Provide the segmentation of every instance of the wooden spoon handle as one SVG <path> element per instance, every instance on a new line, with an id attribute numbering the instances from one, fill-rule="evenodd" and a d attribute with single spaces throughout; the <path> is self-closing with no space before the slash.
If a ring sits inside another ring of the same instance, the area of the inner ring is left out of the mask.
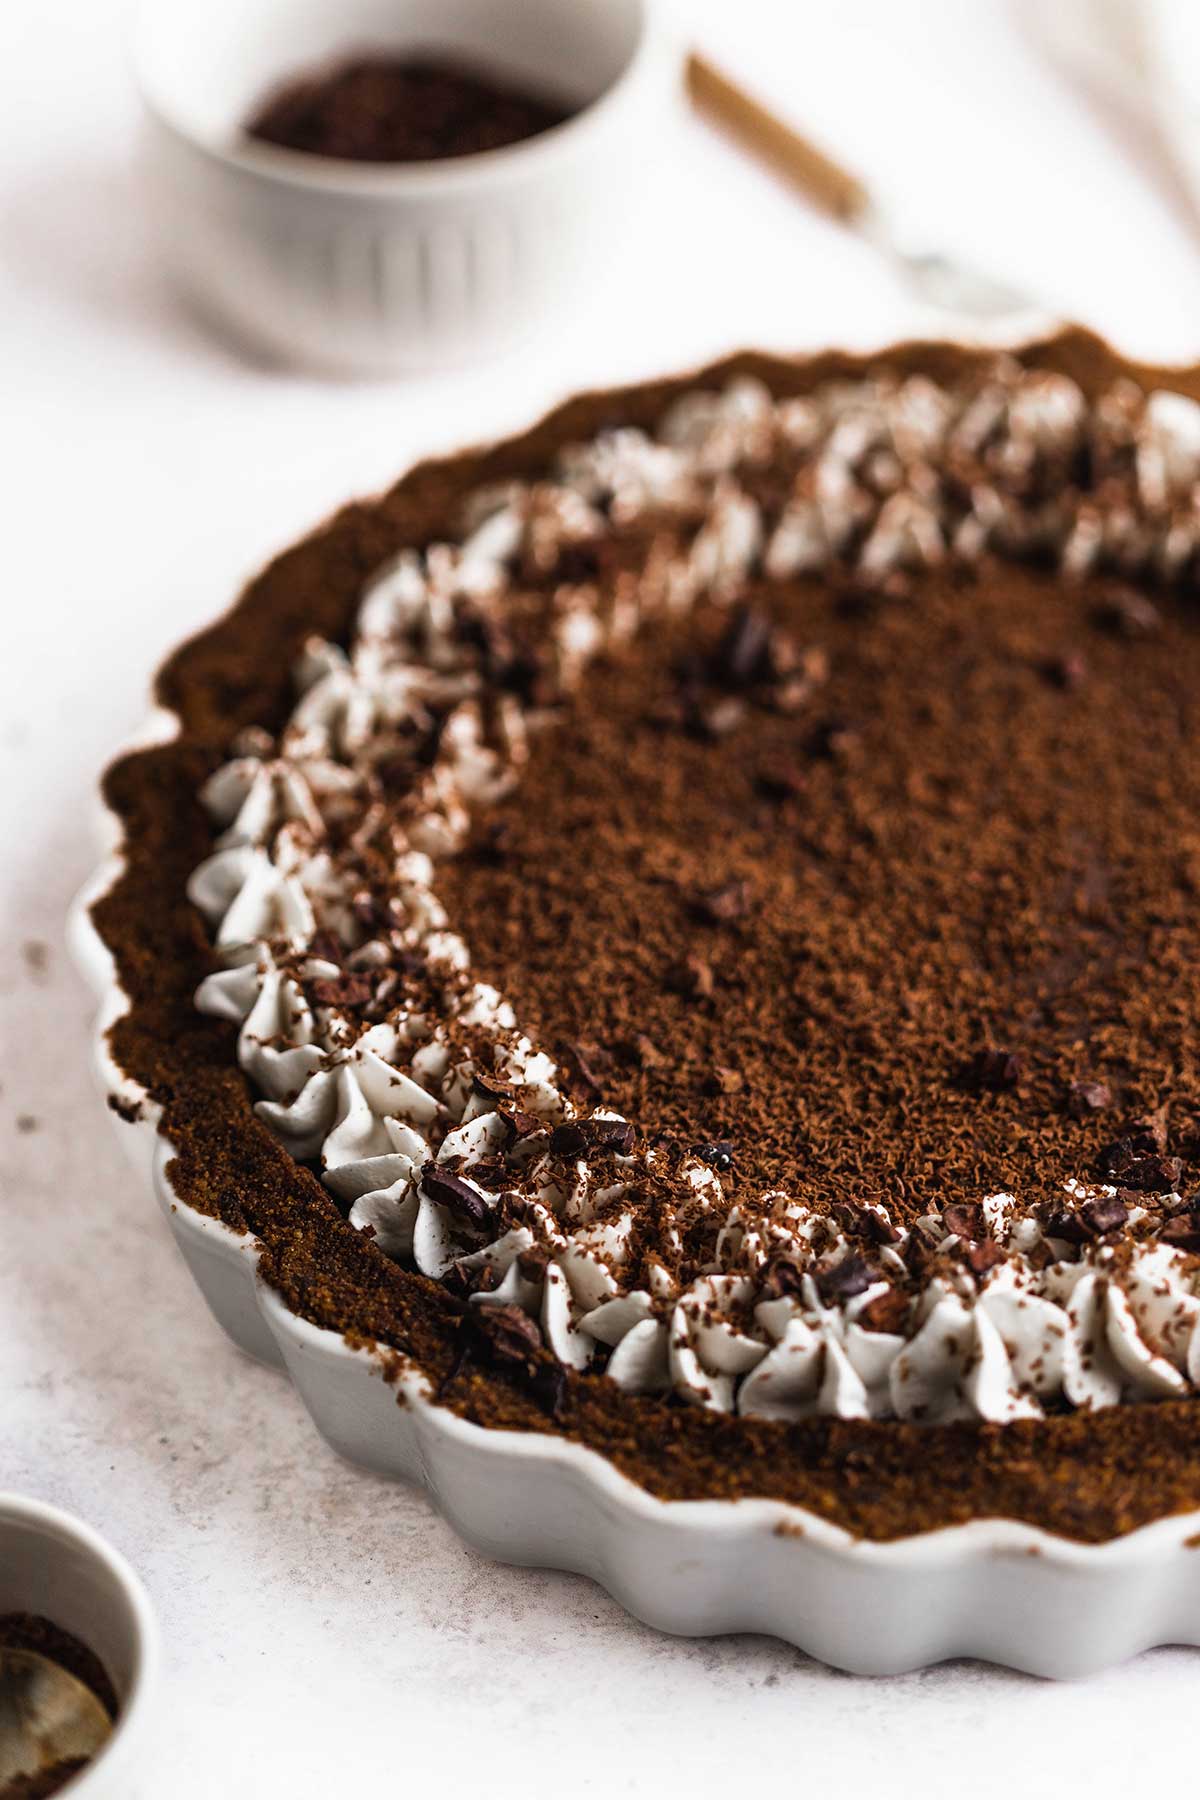
<path id="1" fill-rule="evenodd" d="M 786 124 L 701 55 L 692 52 L 687 60 L 686 79 L 690 97 L 699 110 L 739 139 L 748 149 L 774 166 L 822 210 L 842 222 L 851 223 L 867 211 L 870 197 L 863 183 Z"/>

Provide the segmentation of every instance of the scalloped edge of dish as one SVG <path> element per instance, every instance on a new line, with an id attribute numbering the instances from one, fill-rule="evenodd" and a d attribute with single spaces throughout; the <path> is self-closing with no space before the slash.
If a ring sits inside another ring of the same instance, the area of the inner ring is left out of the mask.
<path id="1" fill-rule="evenodd" d="M 1200 1513 L 1171 1516 L 1104 1544 L 1080 1544 L 1017 1521 L 992 1518 L 883 1543 L 858 1538 L 799 1507 L 768 1500 L 663 1501 L 646 1492 L 594 1451 L 559 1437 L 483 1428 L 434 1403 L 418 1368 L 346 1343 L 338 1334 L 296 1317 L 258 1274 L 256 1240 L 194 1210 L 175 1195 L 167 1172 L 174 1150 L 159 1130 L 158 1108 L 112 1059 L 106 1034 L 130 1004 L 89 913 L 123 872 L 118 839 L 75 900 L 68 923 L 71 951 L 97 999 L 93 1063 L 102 1095 L 140 1116 L 113 1120 L 132 1162 L 157 1199 L 184 1260 L 220 1328 L 247 1355 L 288 1372 L 324 1442 L 342 1457 L 380 1476 L 422 1484 L 440 1512 L 471 1548 L 506 1563 L 564 1569 L 593 1578 L 631 1614 L 657 1629 L 689 1637 L 745 1632 L 771 1634 L 838 1668 L 861 1674 L 901 1673 L 955 1657 L 975 1657 L 1050 1678 L 1086 1675 L 1158 1644 L 1200 1645 Z M 129 749 L 165 741 L 177 726 L 174 717 L 159 708 Z M 106 835 L 112 843 L 116 819 L 106 810 Z"/>

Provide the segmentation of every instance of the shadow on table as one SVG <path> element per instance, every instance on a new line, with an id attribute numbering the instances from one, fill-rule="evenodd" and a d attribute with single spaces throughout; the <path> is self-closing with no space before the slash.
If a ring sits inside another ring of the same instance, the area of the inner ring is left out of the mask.
<path id="1" fill-rule="evenodd" d="M 135 159 L 107 164 L 69 164 L 33 170 L 0 221 L 7 276 L 15 288 L 52 300 L 111 334 L 143 342 L 149 350 L 164 344 L 215 364 L 248 367 L 271 373 L 277 366 L 208 321 L 176 287 L 161 260 L 144 208 L 143 186 Z"/>

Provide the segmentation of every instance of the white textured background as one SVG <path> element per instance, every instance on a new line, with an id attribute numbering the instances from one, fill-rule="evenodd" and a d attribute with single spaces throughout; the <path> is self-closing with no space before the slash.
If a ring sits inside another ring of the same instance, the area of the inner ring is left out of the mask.
<path id="1" fill-rule="evenodd" d="M 662 125 L 663 182 L 674 211 L 637 254 L 617 263 L 597 314 L 522 361 L 405 385 L 338 387 L 252 366 L 186 316 L 162 285 L 140 228 L 132 163 L 137 111 L 123 70 L 122 9 L 108 0 L 8 0 L 0 13 L 0 448 L 4 461 L 0 584 L 0 1482 L 76 1509 L 111 1536 L 142 1572 L 161 1615 L 168 1663 L 159 1730 L 143 1767 L 145 1795 L 497 1792 L 808 1791 L 1136 1794 L 1185 1779 L 1198 1661 L 1166 1650 L 1090 1683 L 1061 1689 L 967 1664 L 875 1684 L 835 1675 L 770 1641 L 677 1642 L 641 1629 L 584 1580 L 497 1568 L 462 1550 L 419 1495 L 357 1475 L 317 1443 L 287 1382 L 243 1361 L 212 1328 L 146 1196 L 133 1191 L 88 1082 L 88 1000 L 61 949 L 62 914 L 91 860 L 92 791 L 107 750 L 138 722 L 151 669 L 171 643 L 219 610 L 260 561 L 353 492 L 376 489 L 420 453 L 517 426 L 574 386 L 661 370 L 746 341 L 789 347 L 879 341 L 922 322 L 867 252 L 820 223 L 681 114 Z M 859 165 L 909 197 L 943 231 L 1139 352 L 1184 358 L 1200 355 L 1200 248 L 1144 154 L 1040 63 L 1004 6 L 985 0 L 691 1 L 697 36 Z"/>

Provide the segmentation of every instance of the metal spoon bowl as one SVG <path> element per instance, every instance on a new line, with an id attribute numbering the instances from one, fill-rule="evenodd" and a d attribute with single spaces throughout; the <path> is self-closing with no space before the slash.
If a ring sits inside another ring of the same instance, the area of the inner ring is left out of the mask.
<path id="1" fill-rule="evenodd" d="M 93 1758 L 112 1731 L 112 1719 L 95 1693 L 83 1682 L 44 1654 L 27 1649 L 0 1648 L 0 1791 L 16 1777 L 40 1774 L 59 1763 Z"/>

